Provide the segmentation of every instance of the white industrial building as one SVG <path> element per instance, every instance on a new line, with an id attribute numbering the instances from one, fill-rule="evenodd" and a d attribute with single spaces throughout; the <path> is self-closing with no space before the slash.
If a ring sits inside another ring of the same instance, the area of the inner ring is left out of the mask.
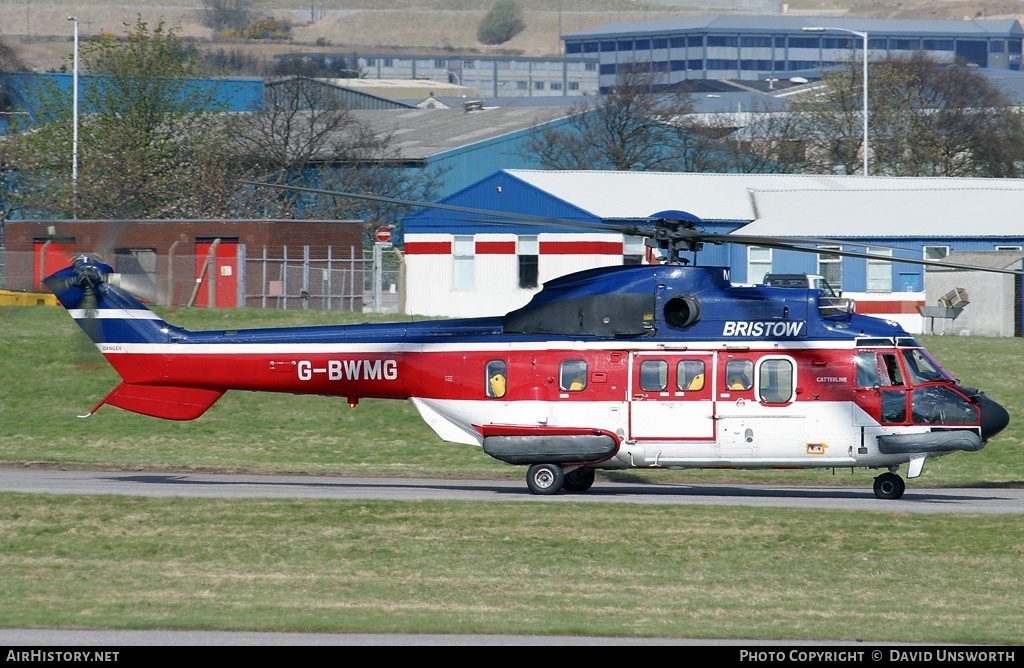
<path id="1" fill-rule="evenodd" d="M 406 311 L 412 314 L 452 317 L 498 315 L 523 306 L 545 281 L 582 269 L 650 260 L 641 239 L 614 231 L 614 225 L 638 221 L 664 210 L 683 210 L 702 218 L 707 230 L 773 237 L 819 238 L 822 255 L 730 244 L 710 245 L 690 260 L 701 265 L 729 266 L 734 283 L 758 283 L 767 272 L 821 274 L 858 302 L 858 311 L 896 320 L 913 333 L 926 331 L 919 307 L 927 305 L 928 275 L 922 265 L 890 261 L 890 257 L 940 259 L 952 252 L 1020 251 L 1024 246 L 1024 229 L 1015 218 L 1024 208 L 1024 180 L 906 177 L 503 170 L 448 198 L 442 203 L 481 209 L 608 224 L 610 232 L 569 230 L 556 226 L 494 225 L 453 212 L 429 210 L 406 219 L 404 238 Z M 828 250 L 866 252 L 879 256 L 878 260 L 830 255 Z M 1020 294 L 1010 297 L 1019 305 Z"/>

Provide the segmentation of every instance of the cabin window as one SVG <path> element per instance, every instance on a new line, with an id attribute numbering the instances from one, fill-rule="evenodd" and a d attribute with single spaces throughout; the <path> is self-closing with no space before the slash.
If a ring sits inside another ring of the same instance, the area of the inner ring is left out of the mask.
<path id="1" fill-rule="evenodd" d="M 751 360 L 741 359 L 728 361 L 726 367 L 726 387 L 730 390 L 748 390 L 752 386 L 753 370 L 753 364 Z"/>
<path id="2" fill-rule="evenodd" d="M 668 365 L 666 361 L 662 360 L 648 360 L 641 363 L 640 368 L 640 388 L 645 391 L 662 391 L 666 389 L 667 385 L 667 379 Z"/>
<path id="3" fill-rule="evenodd" d="M 495 398 L 500 398 L 504 396 L 506 392 L 507 374 L 507 366 L 505 361 L 501 360 L 492 360 L 487 363 L 486 368 L 486 393 L 488 397 Z"/>
<path id="4" fill-rule="evenodd" d="M 697 360 L 683 360 L 678 363 L 677 368 L 677 386 L 679 390 L 690 390 L 695 391 L 702 390 L 705 385 L 705 365 L 703 361 Z"/>
<path id="5" fill-rule="evenodd" d="M 561 363 L 559 376 L 560 380 L 560 389 L 563 391 L 580 391 L 586 388 L 587 382 L 587 363 L 583 360 L 566 360 Z"/>
<path id="6" fill-rule="evenodd" d="M 785 403 L 791 401 L 793 397 L 794 377 L 794 367 L 792 361 L 788 359 L 767 359 L 761 362 L 759 369 L 759 399 L 764 402 L 771 403 Z"/>

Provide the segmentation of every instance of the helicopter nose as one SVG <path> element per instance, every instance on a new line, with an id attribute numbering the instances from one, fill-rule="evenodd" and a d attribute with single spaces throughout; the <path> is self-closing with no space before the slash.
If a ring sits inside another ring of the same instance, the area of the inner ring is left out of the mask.
<path id="1" fill-rule="evenodd" d="M 982 393 L 978 397 L 979 406 L 981 410 L 981 433 L 982 437 L 985 441 L 999 433 L 1009 424 L 1009 412 L 1002 406 Z"/>

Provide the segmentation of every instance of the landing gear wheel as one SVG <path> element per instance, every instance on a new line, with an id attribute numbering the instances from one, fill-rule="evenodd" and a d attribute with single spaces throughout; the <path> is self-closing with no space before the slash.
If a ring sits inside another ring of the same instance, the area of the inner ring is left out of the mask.
<path id="1" fill-rule="evenodd" d="M 561 490 L 565 477 L 564 473 L 560 465 L 554 464 L 547 463 L 543 464 L 535 464 L 530 466 L 527 475 L 527 484 L 529 489 L 533 494 L 548 495 L 554 494 Z"/>
<path id="2" fill-rule="evenodd" d="M 905 481 L 898 475 L 890 472 L 884 473 L 875 478 L 874 483 L 874 492 L 877 498 L 881 499 L 894 500 L 902 497 L 905 490 Z"/>
<path id="3" fill-rule="evenodd" d="M 564 477 L 563 490 L 576 493 L 581 492 L 585 492 L 590 489 L 594 482 L 595 478 L 595 470 L 584 467 L 579 467 L 566 473 Z"/>

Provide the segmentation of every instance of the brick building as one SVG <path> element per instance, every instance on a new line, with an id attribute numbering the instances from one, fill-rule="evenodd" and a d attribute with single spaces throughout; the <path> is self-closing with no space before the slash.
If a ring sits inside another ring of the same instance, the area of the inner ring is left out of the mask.
<path id="1" fill-rule="evenodd" d="M 228 307 L 241 306 L 266 306 L 270 300 L 299 299 L 316 308 L 332 308 L 331 301 L 338 300 L 337 308 L 362 309 L 363 223 L 357 220 L 158 220 L 129 221 L 93 220 L 27 220 L 6 222 L 5 286 L 14 290 L 40 290 L 42 278 L 67 265 L 77 255 L 94 254 L 118 271 L 155 287 L 153 301 L 166 304 Z"/>

